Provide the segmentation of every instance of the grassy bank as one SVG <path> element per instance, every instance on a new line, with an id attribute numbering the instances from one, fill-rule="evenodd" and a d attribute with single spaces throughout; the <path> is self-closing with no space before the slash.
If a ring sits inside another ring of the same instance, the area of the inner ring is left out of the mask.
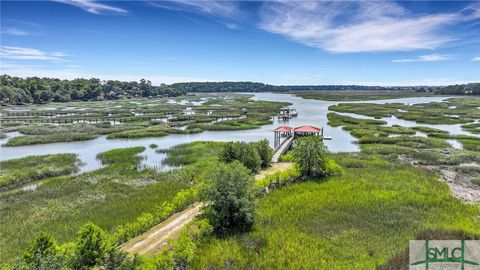
<path id="1" fill-rule="evenodd" d="M 421 93 L 413 91 L 394 91 L 380 90 L 382 91 L 374 90 L 315 90 L 311 91 L 291 91 L 287 93 L 293 94 L 307 99 L 312 99 L 330 101 L 352 101 L 373 100 L 394 99 L 398 98 L 417 97 L 434 96 L 430 93 Z"/>
<path id="2" fill-rule="evenodd" d="M 199 141 L 191 143 L 178 145 L 168 149 L 159 149 L 155 151 L 162 153 L 167 153 L 168 155 L 163 162 L 168 165 L 173 166 L 189 165 L 201 161 L 205 161 L 210 159 L 217 160 L 218 155 L 222 149 L 224 142 L 206 142 Z"/>
<path id="3" fill-rule="evenodd" d="M 136 147 L 127 149 L 113 150 L 100 155 L 101 161 L 108 165 L 102 169 L 74 176 L 65 176 L 45 179 L 42 185 L 33 191 L 16 190 L 0 192 L 0 256 L 0 260 L 6 262 L 12 261 L 20 255 L 30 240 L 41 231 L 45 231 L 53 235 L 62 243 L 73 240 L 79 227 L 88 221 L 92 221 L 107 231 L 111 232 L 117 227 L 134 221 L 143 213 L 152 212 L 164 203 L 173 199 L 177 193 L 187 187 L 186 181 L 187 177 L 175 171 L 164 173 L 157 173 L 151 170 L 137 171 L 137 164 L 140 158 L 136 155 L 143 151 L 144 147 Z"/>
<path id="4" fill-rule="evenodd" d="M 432 229 L 459 230 L 471 233 L 480 233 L 480 224 L 478 219 L 479 207 L 472 205 L 464 205 L 452 197 L 446 184 L 438 181 L 438 175 L 432 172 L 393 162 L 387 162 L 379 158 L 355 156 L 337 156 L 337 160 L 345 169 L 344 175 L 287 186 L 274 191 L 260 200 L 258 210 L 259 216 L 252 232 L 213 240 L 198 249 L 200 253 L 195 261 L 194 269 L 220 269 L 224 268 L 239 269 L 251 268 L 256 269 L 374 269 L 385 262 L 392 256 L 408 246 L 408 241 L 422 231 Z"/>
<path id="5" fill-rule="evenodd" d="M 467 130 L 477 130 L 477 124 L 468 124 L 480 118 L 480 98 L 476 97 L 470 98 L 451 98 L 441 102 L 422 103 L 411 105 L 400 103 L 388 103 L 384 104 L 364 103 L 341 103 L 337 105 L 330 106 L 329 109 L 333 111 L 359 114 L 377 118 L 394 116 L 400 119 L 414 121 L 418 123 L 437 124 L 467 124 L 462 127 Z"/>
<path id="6" fill-rule="evenodd" d="M 39 180 L 51 177 L 70 174 L 77 171 L 79 161 L 75 154 L 54 154 L 52 155 L 32 156 L 0 162 L 0 169 L 1 173 L 0 180 L 0 191 L 14 188 L 32 181 Z"/>

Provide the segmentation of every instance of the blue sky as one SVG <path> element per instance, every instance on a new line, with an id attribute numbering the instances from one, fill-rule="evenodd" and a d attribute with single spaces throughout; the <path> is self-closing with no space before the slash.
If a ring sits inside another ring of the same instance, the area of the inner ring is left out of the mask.
<path id="1" fill-rule="evenodd" d="M 78 77 L 95 77 L 103 79 L 134 80 L 146 78 L 157 84 L 184 81 L 256 81 L 275 84 L 355 84 L 378 85 L 438 85 L 480 81 L 480 1 L 305 1 L 291 0 L 269 1 L 221 1 L 199 0 L 173 1 L 109 1 L 73 0 L 41 1 L 5 1 L 1 0 L 1 73 L 18 76 L 40 76 L 72 79 Z"/>

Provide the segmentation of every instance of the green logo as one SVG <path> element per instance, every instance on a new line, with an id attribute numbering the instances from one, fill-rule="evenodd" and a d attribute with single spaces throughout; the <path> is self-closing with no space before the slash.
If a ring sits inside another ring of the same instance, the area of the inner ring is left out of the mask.
<path id="1" fill-rule="evenodd" d="M 479 241 L 451 240 L 440 241 L 442 240 L 435 240 L 433 246 L 431 240 L 425 240 L 423 241 L 411 241 L 410 246 L 410 269 L 423 269 L 427 270 L 440 269 L 444 269 L 448 265 L 448 269 L 458 269 L 465 270 L 466 265 L 471 267 L 467 269 L 480 269 L 474 266 L 480 266 L 479 261 L 474 258 L 479 256 L 480 250 L 476 249 L 480 247 Z M 472 248 L 466 247 L 466 243 L 472 243 Z M 424 266 L 424 268 L 413 267 L 411 266 Z M 467 260 L 466 254 L 468 253 L 469 256 Z M 419 257 L 422 259 L 417 259 Z M 458 266 L 454 268 L 453 266 Z"/>

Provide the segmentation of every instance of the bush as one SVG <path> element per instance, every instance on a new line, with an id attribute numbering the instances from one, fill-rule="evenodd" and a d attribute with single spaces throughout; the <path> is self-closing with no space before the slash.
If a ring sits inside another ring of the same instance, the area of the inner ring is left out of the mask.
<path id="1" fill-rule="evenodd" d="M 206 202 L 205 213 L 210 223 L 218 234 L 224 234 L 233 231 L 244 231 L 250 229 L 254 221 L 254 205 L 255 197 L 254 178 L 250 175 L 248 170 L 237 161 L 235 161 L 230 164 L 220 164 L 205 175 L 205 182 L 200 191 L 201 198 Z"/>
<path id="2" fill-rule="evenodd" d="M 261 161 L 261 166 L 262 168 L 266 168 L 268 167 L 270 163 L 274 153 L 273 149 L 269 146 L 269 144 L 268 140 L 264 139 L 260 141 L 253 143 L 255 146 L 260 157 Z"/>
<path id="3" fill-rule="evenodd" d="M 49 235 L 45 233 L 40 233 L 32 242 L 30 246 L 26 250 L 24 254 L 25 268 L 30 269 L 46 269 L 63 269 L 65 265 L 65 260 L 61 255 L 59 251 L 58 247 L 53 238 Z M 22 265 L 19 266 L 22 268 Z"/>
<path id="4" fill-rule="evenodd" d="M 302 175 L 307 176 L 324 176 L 328 174 L 328 170 L 327 165 L 328 161 L 327 156 L 327 151 L 320 137 L 313 136 L 309 136 L 307 137 L 302 137 L 295 140 L 295 144 L 292 153 L 293 157 L 297 164 L 299 170 Z"/>
<path id="5" fill-rule="evenodd" d="M 87 223 L 80 229 L 76 243 L 76 256 L 74 265 L 76 269 L 83 269 L 95 266 L 102 259 L 106 256 L 111 249 L 110 244 L 108 240 L 108 235 L 99 227 L 92 223 Z"/>
<path id="6" fill-rule="evenodd" d="M 255 173 L 259 171 L 262 164 L 262 161 L 259 154 L 257 149 L 254 144 L 250 143 L 240 142 L 229 142 L 225 144 L 225 145 L 220 154 L 220 160 L 226 163 L 230 163 L 236 160 Z"/>
<path id="7" fill-rule="evenodd" d="M 102 269 L 109 270 L 135 270 L 137 266 L 138 262 L 137 263 L 137 259 L 135 256 L 131 261 L 128 257 L 128 253 L 122 251 L 117 248 L 113 248 L 107 255 L 106 257 L 102 258 L 101 263 L 103 267 Z"/>

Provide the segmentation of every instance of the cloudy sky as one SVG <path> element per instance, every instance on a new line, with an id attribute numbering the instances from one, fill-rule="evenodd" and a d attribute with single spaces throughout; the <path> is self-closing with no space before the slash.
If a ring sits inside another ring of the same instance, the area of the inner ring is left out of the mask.
<path id="1" fill-rule="evenodd" d="M 81 0 L 31 1 L 5 1 L 1 0 L 1 73 L 18 76 L 35 76 L 64 78 L 93 77 L 104 79 L 135 80 L 144 77 L 155 83 L 169 83 L 181 81 L 257 81 L 275 84 L 357 84 L 380 85 L 435 85 L 480 81 L 480 1 L 305 1 L 291 0 L 269 1 L 221 1 L 199 0 L 173 1 L 103 1 Z"/>

